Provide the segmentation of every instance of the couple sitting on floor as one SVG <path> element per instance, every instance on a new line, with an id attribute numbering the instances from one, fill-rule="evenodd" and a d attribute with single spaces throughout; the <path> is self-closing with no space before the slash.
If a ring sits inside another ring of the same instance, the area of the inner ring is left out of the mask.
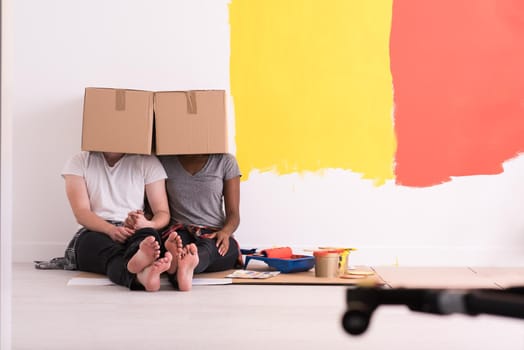
<path id="1" fill-rule="evenodd" d="M 235 157 L 229 154 L 182 155 L 174 156 L 155 156 L 102 152 L 84 152 L 72 157 L 66 164 L 62 172 L 65 182 L 67 196 L 74 215 L 81 227 L 70 242 L 65 255 L 65 268 L 104 274 L 114 283 L 135 290 L 157 291 L 160 287 L 160 275 L 165 272 L 175 288 L 185 291 L 191 290 L 193 273 L 220 271 L 234 268 L 240 260 L 239 245 L 232 236 L 239 224 L 240 171 Z M 144 214 L 144 202 L 148 203 L 150 215 Z"/>

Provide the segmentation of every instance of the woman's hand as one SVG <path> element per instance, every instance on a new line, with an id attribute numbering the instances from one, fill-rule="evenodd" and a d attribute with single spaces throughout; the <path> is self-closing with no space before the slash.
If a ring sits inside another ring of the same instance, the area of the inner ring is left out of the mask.
<path id="1" fill-rule="evenodd" d="M 217 231 L 217 232 L 209 234 L 204 234 L 200 237 L 212 239 L 216 238 L 217 242 L 216 241 L 216 246 L 220 255 L 223 256 L 228 252 L 229 246 L 229 240 L 230 234 L 227 233 L 223 231 Z"/>

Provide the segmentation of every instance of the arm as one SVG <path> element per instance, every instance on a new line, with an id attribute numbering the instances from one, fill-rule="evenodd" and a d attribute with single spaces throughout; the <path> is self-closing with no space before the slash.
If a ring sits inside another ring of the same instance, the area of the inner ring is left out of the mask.
<path id="1" fill-rule="evenodd" d="M 107 222 L 92 211 L 91 208 L 85 180 L 83 177 L 75 175 L 65 175 L 66 193 L 75 218 L 79 224 L 92 231 L 105 233 L 115 241 L 122 242 L 126 240 L 129 236 L 133 234 L 133 230 L 122 227 L 118 227 Z"/>
<path id="2" fill-rule="evenodd" d="M 220 230 L 230 236 L 235 232 L 238 227 L 240 223 L 239 203 L 240 201 L 240 177 L 234 177 L 234 178 L 224 181 L 224 198 L 225 210 L 226 218 L 224 227 Z"/>
<path id="3" fill-rule="evenodd" d="M 224 181 L 224 191 L 223 189 L 226 219 L 223 228 L 219 231 L 205 236 L 209 238 L 216 238 L 217 240 L 216 245 L 219 252 L 222 256 L 226 254 L 229 248 L 229 239 L 238 227 L 240 222 L 239 206 L 240 196 L 240 177 L 238 176 L 231 179 Z"/>
<path id="4" fill-rule="evenodd" d="M 146 194 L 153 216 L 149 221 L 142 214 L 143 221 L 137 221 L 136 224 L 135 229 L 146 227 L 151 227 L 157 230 L 161 229 L 168 225 L 170 218 L 167 196 L 164 179 L 145 185 Z"/>

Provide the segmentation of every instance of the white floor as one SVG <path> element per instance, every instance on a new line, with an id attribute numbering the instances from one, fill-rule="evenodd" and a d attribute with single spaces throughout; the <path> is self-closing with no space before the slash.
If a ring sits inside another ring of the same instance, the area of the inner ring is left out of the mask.
<path id="1" fill-rule="evenodd" d="M 156 293 L 132 292 L 117 286 L 66 286 L 67 282 L 76 272 L 35 270 L 31 264 L 13 264 L 12 349 L 207 349 L 320 349 L 324 350 L 347 349 L 355 350 L 362 349 L 524 349 L 524 321 L 493 316 L 470 317 L 465 315 L 437 316 L 412 312 L 401 306 L 382 306 L 375 312 L 370 328 L 361 336 L 351 336 L 341 327 L 341 318 L 345 310 L 345 286 L 289 286 L 239 285 L 195 286 L 191 292 L 178 292 L 166 288 Z"/>

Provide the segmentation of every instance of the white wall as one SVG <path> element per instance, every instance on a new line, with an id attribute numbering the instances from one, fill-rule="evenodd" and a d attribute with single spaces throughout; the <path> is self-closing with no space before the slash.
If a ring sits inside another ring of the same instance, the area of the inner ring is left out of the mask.
<path id="1" fill-rule="evenodd" d="M 228 1 L 224 0 L 92 0 L 88 1 L 52 0 L 17 0 L 14 4 L 14 66 L 13 175 L 13 240 L 15 261 L 28 261 L 61 255 L 76 226 L 65 196 L 60 171 L 66 159 L 80 149 L 83 88 L 87 86 L 100 86 L 160 90 L 203 88 L 229 89 L 229 44 Z M 270 173 L 253 173 L 241 186 L 241 226 L 236 236 L 243 247 L 263 248 L 278 245 L 289 245 L 298 250 L 324 245 L 354 246 L 360 249 L 351 255 L 350 264 L 449 265 L 524 265 L 524 222 L 522 218 L 524 191 L 524 159 L 520 158 L 507 163 L 503 174 L 495 176 L 475 176 L 458 178 L 449 183 L 424 189 L 400 187 L 391 183 L 378 187 L 350 171 L 328 170 L 321 174 L 303 174 L 280 176 Z M 234 131 L 234 116 L 231 108 L 230 121 Z M 234 133 L 229 138 L 234 151 Z"/>
<path id="2" fill-rule="evenodd" d="M 12 230 L 13 214 L 12 205 L 13 191 L 12 187 L 13 173 L 12 165 L 13 160 L 12 143 L 13 134 L 12 121 L 12 90 L 13 78 L 12 74 L 13 60 L 12 5 L 11 0 L 1 0 L 1 7 L 1 77 L 1 103 L 0 136 L 0 350 L 11 350 L 12 312 L 11 302 L 12 298 Z"/>

